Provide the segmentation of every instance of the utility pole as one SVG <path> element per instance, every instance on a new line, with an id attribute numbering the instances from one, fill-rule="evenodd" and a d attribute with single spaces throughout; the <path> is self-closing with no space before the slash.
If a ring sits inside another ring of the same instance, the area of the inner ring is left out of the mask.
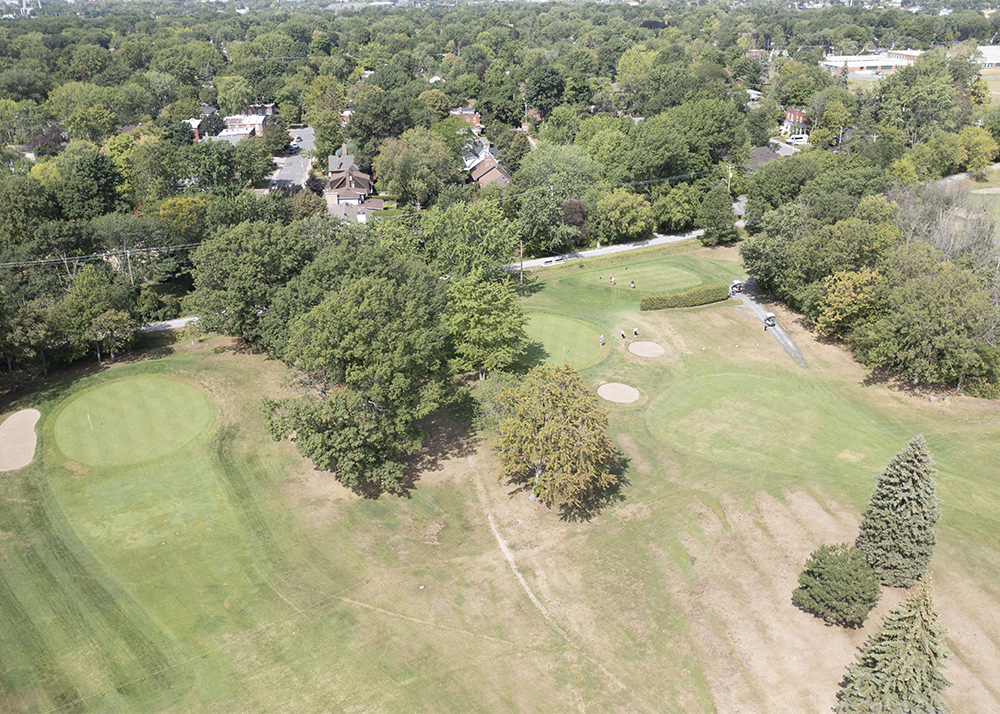
<path id="1" fill-rule="evenodd" d="M 523 252 L 524 254 L 523 237 L 520 241 L 520 286 L 523 292 Z"/>

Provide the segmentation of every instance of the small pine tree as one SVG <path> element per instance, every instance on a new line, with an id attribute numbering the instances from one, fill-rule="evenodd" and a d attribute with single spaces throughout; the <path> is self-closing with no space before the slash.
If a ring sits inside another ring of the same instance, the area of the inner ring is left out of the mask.
<path id="1" fill-rule="evenodd" d="M 873 568 L 882 583 L 891 586 L 909 587 L 927 572 L 935 544 L 934 526 L 940 517 L 933 475 L 932 456 L 922 435 L 917 435 L 893 459 L 879 476 L 869 504 L 864 514 L 856 544 Z"/>
<path id="2" fill-rule="evenodd" d="M 853 627 L 862 625 L 869 613 L 878 602 L 881 594 L 875 573 L 861 552 L 854 546 L 848 544 L 822 545 L 811 554 L 799 579 L 799 586 L 791 596 L 794 604 L 832 624 Z"/>
<path id="3" fill-rule="evenodd" d="M 856 662 L 848 667 L 838 699 L 836 714 L 945 714 L 951 711 L 941 698 L 941 692 L 950 685 L 940 671 L 947 652 L 944 642 L 945 630 L 936 624 L 937 616 L 926 584 L 884 617 L 877 632 L 871 635 L 856 655 Z"/>

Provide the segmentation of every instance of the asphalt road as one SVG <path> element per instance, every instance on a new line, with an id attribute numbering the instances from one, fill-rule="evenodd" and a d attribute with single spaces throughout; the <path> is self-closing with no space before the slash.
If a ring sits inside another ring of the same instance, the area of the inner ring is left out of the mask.
<path id="1" fill-rule="evenodd" d="M 297 129 L 290 129 L 289 133 L 292 138 L 301 136 L 300 149 L 298 153 L 282 157 L 277 160 L 279 166 L 271 178 L 271 188 L 277 188 L 295 185 L 303 186 L 308 178 L 312 158 L 309 154 L 314 147 L 314 130 L 309 127 L 302 127 Z"/>

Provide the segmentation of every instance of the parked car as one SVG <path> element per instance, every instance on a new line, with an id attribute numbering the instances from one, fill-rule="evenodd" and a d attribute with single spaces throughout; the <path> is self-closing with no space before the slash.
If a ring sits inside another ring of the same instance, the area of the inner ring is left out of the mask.
<path id="1" fill-rule="evenodd" d="M 808 142 L 808 135 L 804 134 L 797 134 L 789 136 L 787 143 L 793 146 L 805 146 Z"/>

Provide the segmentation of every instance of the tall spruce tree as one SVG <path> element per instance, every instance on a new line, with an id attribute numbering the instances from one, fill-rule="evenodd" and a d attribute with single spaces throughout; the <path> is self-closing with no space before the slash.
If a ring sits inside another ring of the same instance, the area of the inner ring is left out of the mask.
<path id="1" fill-rule="evenodd" d="M 933 460 L 922 435 L 917 435 L 896 455 L 879 476 L 869 504 L 864 514 L 856 543 L 884 585 L 908 587 L 927 572 L 935 544 L 934 526 L 940 517 L 934 481 L 931 476 L 936 471 L 932 466 Z"/>
<path id="2" fill-rule="evenodd" d="M 941 673 L 942 661 L 948 656 L 944 640 L 945 630 L 936 624 L 937 617 L 928 586 L 924 585 L 884 617 L 877 631 L 871 635 L 856 655 L 856 662 L 848 667 L 838 699 L 837 714 L 945 714 L 951 711 L 941 698 L 941 692 L 951 684 Z"/>

